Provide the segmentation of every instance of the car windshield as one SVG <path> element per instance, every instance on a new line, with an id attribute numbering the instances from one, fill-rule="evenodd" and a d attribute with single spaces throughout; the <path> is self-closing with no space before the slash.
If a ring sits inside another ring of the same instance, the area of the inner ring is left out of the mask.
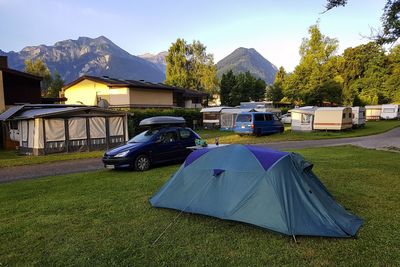
<path id="1" fill-rule="evenodd" d="M 138 135 L 137 135 L 128 141 L 128 143 L 142 143 L 150 141 L 159 131 L 160 130 L 148 130 L 143 132 Z"/>

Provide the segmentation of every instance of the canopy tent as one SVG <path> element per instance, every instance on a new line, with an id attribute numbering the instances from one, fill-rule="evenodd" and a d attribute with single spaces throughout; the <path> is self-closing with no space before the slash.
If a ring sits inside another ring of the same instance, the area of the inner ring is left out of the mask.
<path id="1" fill-rule="evenodd" d="M 180 168 L 150 200 L 151 205 L 155 207 L 168 208 L 251 224 L 288 235 L 301 235 L 339 237 L 353 237 L 362 224 L 362 220 L 356 216 L 351 214 L 338 204 L 317 177 L 311 170 L 313 165 L 305 160 L 298 154 L 282 152 L 256 146 L 231 145 L 217 148 L 197 150 L 191 153 Z"/>

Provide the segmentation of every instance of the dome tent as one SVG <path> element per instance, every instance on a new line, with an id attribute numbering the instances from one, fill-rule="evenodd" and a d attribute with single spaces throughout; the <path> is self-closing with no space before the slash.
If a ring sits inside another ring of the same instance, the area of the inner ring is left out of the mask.
<path id="1" fill-rule="evenodd" d="M 261 147 L 246 145 L 231 145 L 212 149 L 203 149 L 195 151 L 189 155 L 185 162 L 179 169 L 149 201 L 153 207 L 169 208 L 192 213 L 197 213 L 224 219 L 248 223 L 288 235 L 301 235 L 339 237 L 350 237 L 355 235 L 362 223 L 360 218 L 348 212 L 334 200 L 332 196 L 311 169 L 313 165 L 305 160 L 298 154 L 283 152 Z"/>

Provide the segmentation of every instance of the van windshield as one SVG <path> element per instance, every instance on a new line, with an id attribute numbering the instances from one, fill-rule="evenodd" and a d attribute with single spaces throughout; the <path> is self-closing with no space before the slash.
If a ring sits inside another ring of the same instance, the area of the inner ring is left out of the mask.
<path id="1" fill-rule="evenodd" d="M 250 122 L 252 121 L 252 117 L 251 114 L 240 114 L 237 116 L 237 120 L 235 121 L 240 122 Z"/>
<path id="2" fill-rule="evenodd" d="M 143 132 L 138 135 L 137 135 L 128 141 L 128 143 L 144 143 L 150 141 L 153 137 L 154 136 L 160 131 L 158 130 L 148 130 Z"/>

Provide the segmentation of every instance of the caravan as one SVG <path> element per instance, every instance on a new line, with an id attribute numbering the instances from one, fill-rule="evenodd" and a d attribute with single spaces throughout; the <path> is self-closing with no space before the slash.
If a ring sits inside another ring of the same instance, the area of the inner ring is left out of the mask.
<path id="1" fill-rule="evenodd" d="M 311 106 L 304 106 L 306 107 L 302 107 L 290 110 L 289 111 L 291 114 L 291 130 L 294 131 L 311 131 L 313 130 L 313 126 L 315 110 L 317 109 L 317 107 Z"/>
<path id="2" fill-rule="evenodd" d="M 367 105 L 366 107 L 365 105 L 366 113 L 366 119 L 367 121 L 374 120 L 380 120 L 381 113 L 382 109 L 382 106 L 380 105 Z"/>
<path id="3" fill-rule="evenodd" d="M 314 126 L 314 130 L 340 130 L 352 128 L 352 109 L 349 107 L 323 107 L 319 108 L 315 111 Z"/>
<path id="4" fill-rule="evenodd" d="M 395 104 L 384 104 L 386 105 L 382 105 L 382 108 L 380 117 L 383 119 L 398 119 L 400 118 L 399 105 Z"/>
<path id="5" fill-rule="evenodd" d="M 203 116 L 203 124 L 205 128 L 219 128 L 220 126 L 220 115 L 222 110 L 225 109 L 229 109 L 232 107 L 219 106 L 221 107 L 210 107 L 201 109 L 200 113 L 201 112 Z"/>
<path id="6" fill-rule="evenodd" d="M 357 107 L 352 107 L 352 122 L 354 127 L 361 127 L 365 126 L 365 107 L 361 107 L 355 106 Z"/>

